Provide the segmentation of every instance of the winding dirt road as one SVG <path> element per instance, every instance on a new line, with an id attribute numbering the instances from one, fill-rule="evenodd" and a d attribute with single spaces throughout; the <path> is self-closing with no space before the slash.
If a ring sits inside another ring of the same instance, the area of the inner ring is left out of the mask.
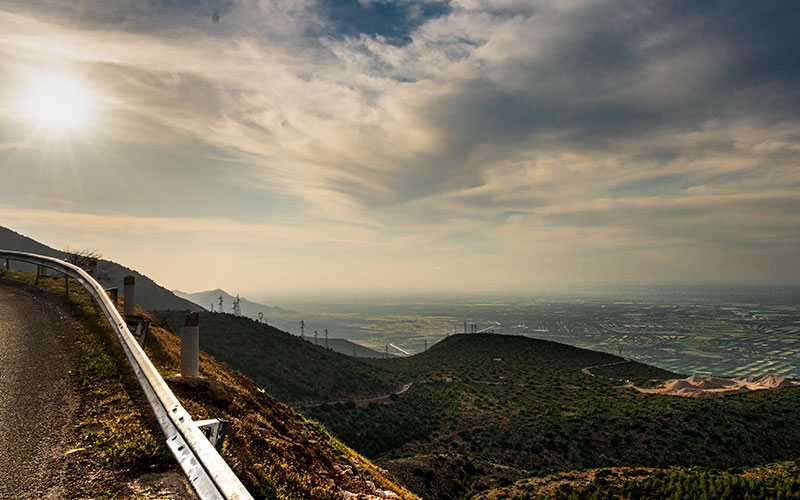
<path id="1" fill-rule="evenodd" d="M 359 406 L 365 406 L 372 402 L 383 403 L 390 403 L 392 396 L 400 396 L 407 392 L 413 384 L 413 381 L 405 384 L 398 389 L 389 394 L 385 394 L 366 398 L 351 398 L 326 401 L 300 404 L 291 407 L 295 410 L 302 410 L 321 406 L 327 404 L 335 404 L 352 402 Z"/>
<path id="2" fill-rule="evenodd" d="M 37 295 L 0 283 L 0 499 L 65 498 L 70 487 L 62 464 L 80 407 L 80 398 L 75 379 L 69 375 L 78 358 L 78 350 L 69 316 L 61 307 Z"/>

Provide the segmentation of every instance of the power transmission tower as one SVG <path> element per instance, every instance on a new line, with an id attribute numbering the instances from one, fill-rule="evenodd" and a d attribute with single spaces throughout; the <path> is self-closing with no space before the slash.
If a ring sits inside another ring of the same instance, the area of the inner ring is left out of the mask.
<path id="1" fill-rule="evenodd" d="M 211 312 L 214 312 L 214 304 L 212 301 L 211 306 Z"/>
<path id="2" fill-rule="evenodd" d="M 467 331 L 467 324 L 465 320 L 464 325 L 464 332 L 466 335 Z"/>
<path id="3" fill-rule="evenodd" d="M 233 313 L 236 317 L 241 315 L 240 304 L 240 299 L 238 293 L 237 295 L 233 302 Z"/>
<path id="4" fill-rule="evenodd" d="M 328 349 L 329 349 L 328 335 L 328 328 L 324 329 L 325 339 L 325 348 Z"/>
<path id="5" fill-rule="evenodd" d="M 316 330 L 314 330 L 315 344 L 316 345 L 318 345 L 318 331 Z"/>
<path id="6" fill-rule="evenodd" d="M 424 341 L 424 351 L 427 351 L 428 349 L 428 343 L 426 338 Z"/>
<path id="7" fill-rule="evenodd" d="M 385 358 L 388 358 L 389 356 L 388 349 L 389 351 L 389 347 L 388 343 L 385 347 Z"/>
<path id="8" fill-rule="evenodd" d="M 259 312 L 258 314 L 259 320 L 259 322 L 263 322 L 263 312 Z"/>
<path id="9" fill-rule="evenodd" d="M 304 340 L 305 340 L 304 331 L 305 323 L 304 325 L 304 320 L 302 320 L 300 321 L 301 335 L 301 339 Z"/>
<path id="10" fill-rule="evenodd" d="M 219 312 L 224 312 L 223 305 L 223 299 L 221 295 L 219 297 Z"/>

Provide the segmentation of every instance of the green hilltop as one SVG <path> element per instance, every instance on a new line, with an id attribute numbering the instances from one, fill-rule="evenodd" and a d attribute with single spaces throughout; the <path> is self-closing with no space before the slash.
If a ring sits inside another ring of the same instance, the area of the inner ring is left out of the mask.
<path id="1" fill-rule="evenodd" d="M 358 359 L 334 352 L 268 325 L 245 317 L 222 313 L 200 312 L 200 348 L 231 367 L 244 373 L 274 397 L 290 405 L 312 404 L 390 392 L 395 388 L 394 375 L 380 367 L 365 364 Z M 161 311 L 154 314 L 178 333 L 187 311 Z"/>
<path id="2" fill-rule="evenodd" d="M 333 434 L 392 473 L 411 490 L 430 500 L 450 500 L 499 491 L 496 497 L 536 498 L 535 487 L 513 490 L 515 483 L 528 478 L 607 468 L 645 468 L 642 477 L 664 468 L 670 481 L 701 481 L 701 475 L 668 471 L 676 467 L 701 467 L 723 470 L 797 459 L 800 442 L 800 388 L 748 393 L 719 399 L 697 399 L 639 393 L 629 385 L 645 386 L 679 375 L 612 355 L 527 337 L 490 334 L 453 335 L 415 357 L 387 359 L 363 359 L 333 352 L 256 321 L 227 314 L 201 313 L 201 349 L 244 373 L 278 399 L 299 408 L 306 415 L 324 424 Z M 588 498 L 577 485 L 553 493 L 554 498 Z M 624 477 L 602 492 L 618 499 Z M 182 312 L 165 315 L 174 324 L 183 319 Z M 390 395 L 409 385 L 406 392 Z M 655 478 L 644 484 L 652 488 Z"/>

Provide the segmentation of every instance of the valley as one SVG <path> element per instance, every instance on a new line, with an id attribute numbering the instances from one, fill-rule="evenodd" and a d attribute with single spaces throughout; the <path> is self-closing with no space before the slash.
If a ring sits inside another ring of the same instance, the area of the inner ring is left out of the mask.
<path id="1" fill-rule="evenodd" d="M 519 335 L 481 334 L 451 335 L 416 356 L 388 359 L 355 358 L 339 354 L 247 318 L 215 313 L 201 313 L 201 349 L 251 377 L 265 390 L 325 426 L 334 435 L 392 473 L 403 484 L 426 499 L 452 500 L 507 487 L 532 476 L 543 477 L 579 470 L 628 467 L 655 470 L 700 466 L 718 470 L 757 466 L 780 460 L 795 460 L 800 446 L 800 387 L 761 391 L 711 400 L 644 394 L 629 386 L 652 387 L 659 382 L 684 375 L 610 354 Z M 175 312 L 168 314 L 173 324 L 183 316 Z"/>

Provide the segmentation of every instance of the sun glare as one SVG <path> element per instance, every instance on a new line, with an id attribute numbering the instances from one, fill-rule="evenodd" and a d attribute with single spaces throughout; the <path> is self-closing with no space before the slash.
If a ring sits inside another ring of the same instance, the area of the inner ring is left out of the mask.
<path id="1" fill-rule="evenodd" d="M 22 111 L 26 118 L 37 126 L 53 130 L 69 130 L 78 129 L 86 125 L 90 117 L 92 105 L 92 96 L 85 84 L 77 78 L 62 74 L 44 74 L 36 77 L 26 91 L 22 104 Z"/>

